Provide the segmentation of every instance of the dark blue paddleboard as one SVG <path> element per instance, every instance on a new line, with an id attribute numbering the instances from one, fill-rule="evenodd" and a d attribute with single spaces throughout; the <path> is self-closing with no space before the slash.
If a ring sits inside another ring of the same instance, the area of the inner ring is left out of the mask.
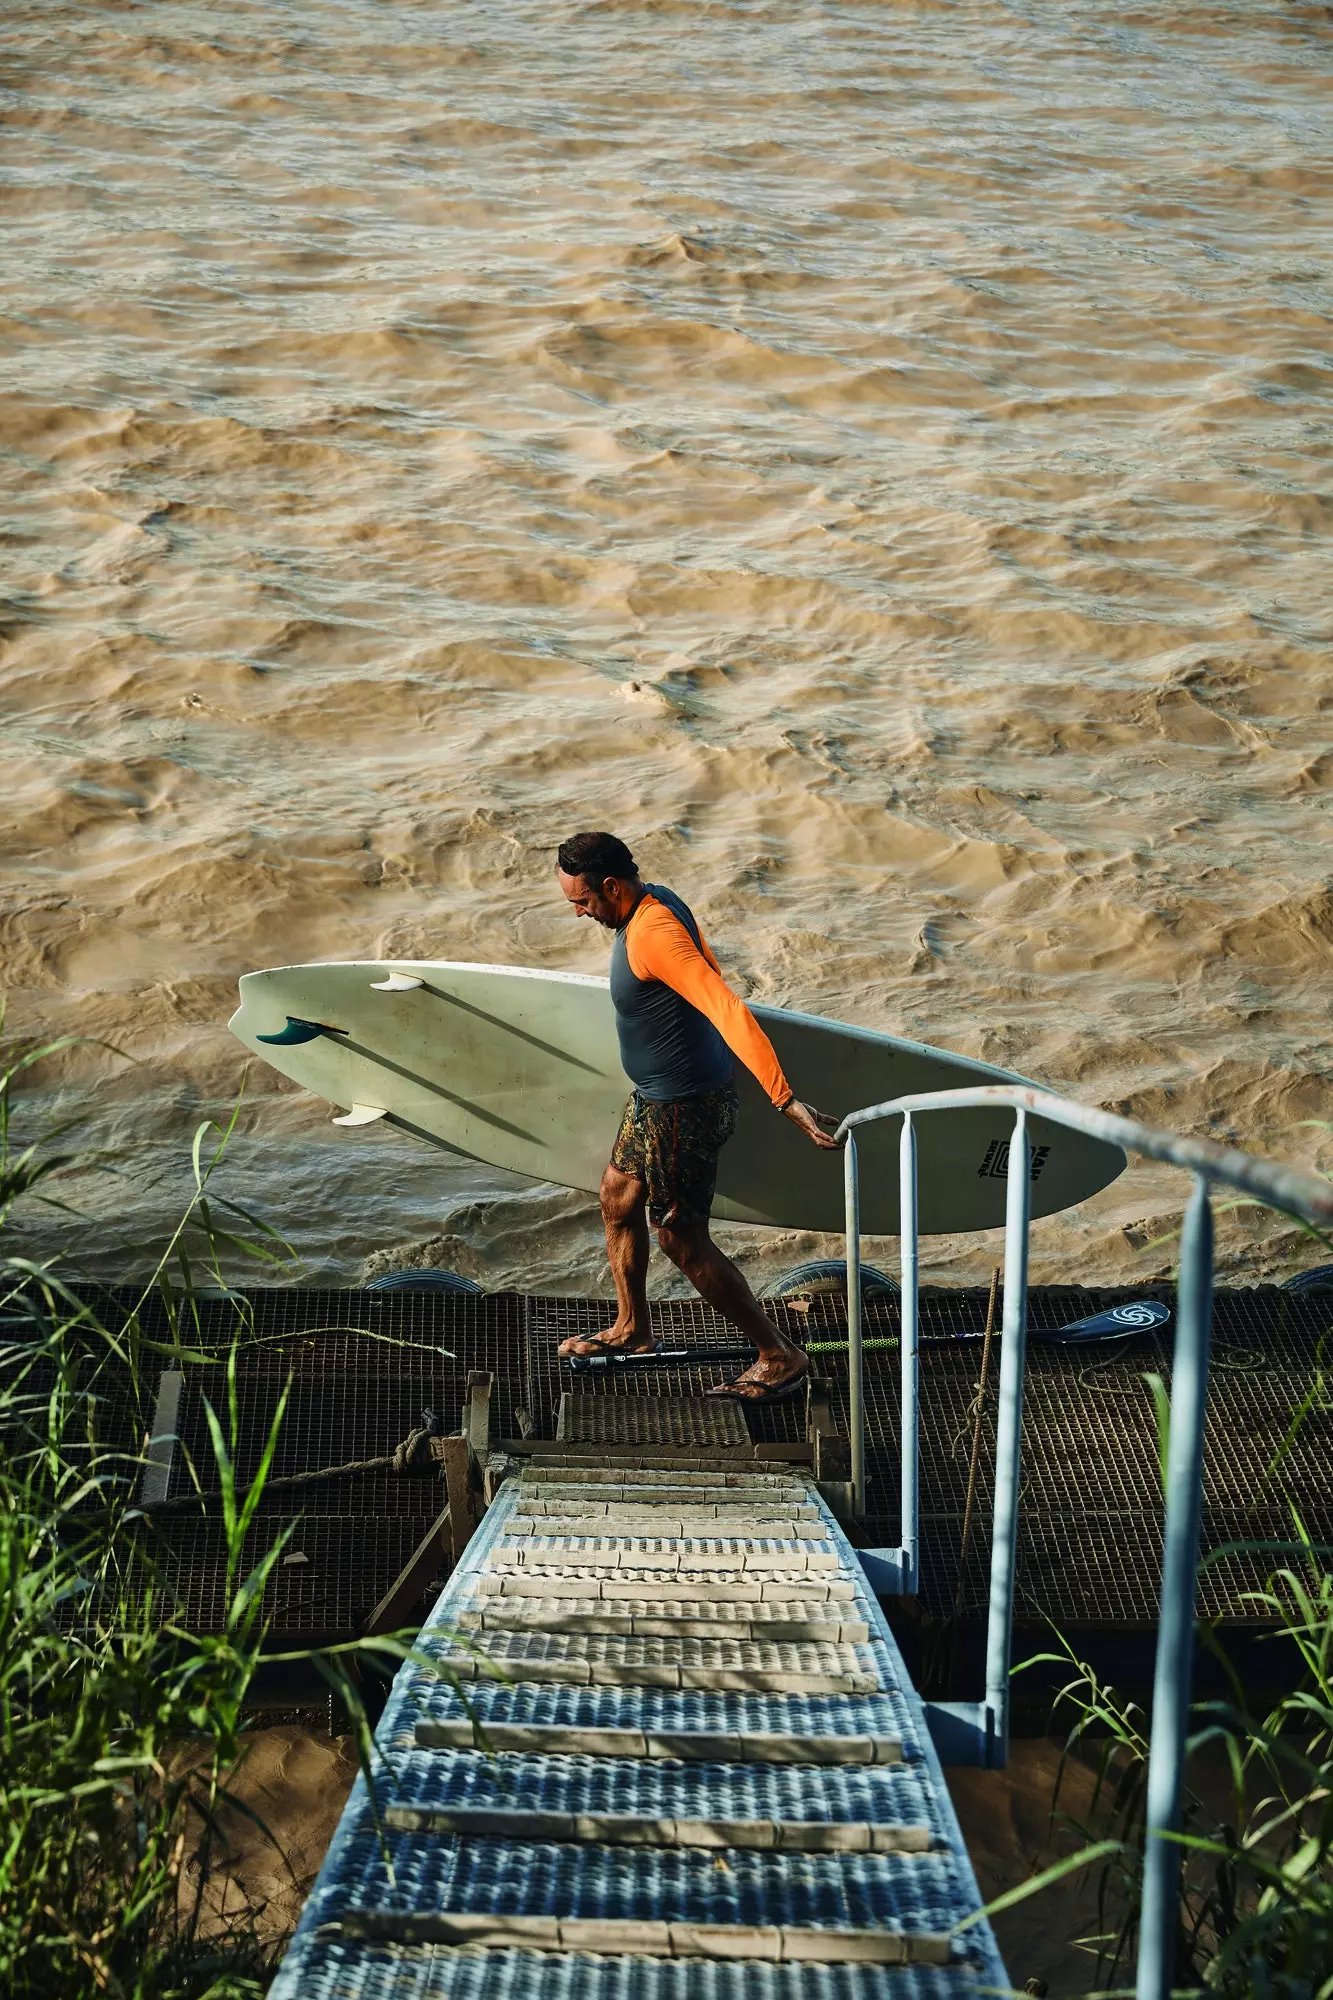
<path id="1" fill-rule="evenodd" d="M 1057 1343 L 1079 1344 L 1135 1336 L 1165 1325 L 1171 1318 L 1171 1309 L 1156 1300 L 1127 1302 L 1054 1329 L 1032 1329 L 1034 1338 Z"/>

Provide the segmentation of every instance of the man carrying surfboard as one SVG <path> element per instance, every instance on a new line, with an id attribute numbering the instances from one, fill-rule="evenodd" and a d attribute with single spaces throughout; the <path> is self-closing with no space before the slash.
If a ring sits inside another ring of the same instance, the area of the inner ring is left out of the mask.
<path id="1" fill-rule="evenodd" d="M 643 882 L 626 844 L 608 832 L 581 832 L 564 841 L 557 854 L 559 886 L 575 912 L 613 931 L 610 983 L 622 1063 L 634 1086 L 601 1183 L 600 1200 L 619 1312 L 612 1328 L 597 1336 L 565 1340 L 561 1355 L 652 1352 L 654 1345 L 646 1289 L 651 1221 L 662 1249 L 708 1303 L 758 1348 L 758 1359 L 733 1382 L 714 1392 L 760 1405 L 796 1393 L 809 1369 L 808 1359 L 765 1314 L 740 1270 L 713 1242 L 708 1228 L 720 1151 L 735 1129 L 740 1104 L 734 1082 L 734 1057 L 746 1063 L 774 1105 L 822 1149 L 838 1145 L 825 1128 L 835 1123 L 797 1099 L 763 1030 L 743 1002 L 728 987 L 690 909 L 670 888 Z"/>

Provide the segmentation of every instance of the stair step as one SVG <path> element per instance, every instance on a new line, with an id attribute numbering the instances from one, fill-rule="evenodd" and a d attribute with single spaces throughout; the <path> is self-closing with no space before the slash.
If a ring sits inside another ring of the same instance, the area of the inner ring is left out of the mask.
<path id="1" fill-rule="evenodd" d="M 659 1446 L 752 1451 L 752 1440 L 741 1407 L 736 1401 L 707 1395 L 687 1396 L 637 1392 L 610 1395 L 596 1391 L 569 1390 L 561 1393 L 557 1416 L 557 1439 L 574 1444 Z"/>
<path id="2" fill-rule="evenodd" d="M 601 1576 L 581 1567 L 566 1572 L 524 1567 L 500 1573 L 484 1573 L 476 1579 L 476 1598 L 500 1597 L 595 1600 L 608 1604 L 639 1600 L 650 1595 L 656 1601 L 692 1607 L 715 1603 L 760 1604 L 783 1602 L 852 1604 L 855 1600 L 855 1585 L 845 1577 L 818 1572 L 784 1577 L 753 1576 L 723 1580 L 709 1577 L 677 1577 L 615 1572 Z"/>
<path id="3" fill-rule="evenodd" d="M 838 1555 L 830 1547 L 801 1547 L 770 1542 L 746 1542 L 723 1538 L 651 1538 L 595 1536 L 580 1538 L 534 1535 L 498 1544 L 490 1561 L 497 1573 L 544 1564 L 563 1569 L 585 1566 L 609 1572 L 620 1570 L 679 1572 L 712 1571 L 794 1574 L 838 1568 Z"/>
<path id="4" fill-rule="evenodd" d="M 620 1957 L 804 1963 L 808 1964 L 949 1965 L 952 1949 L 950 1937 L 939 1933 L 884 1930 L 711 1925 L 616 1919 L 515 1916 L 443 1912 L 411 1912 L 364 1909 L 346 1909 L 338 1923 L 344 1937 L 371 1942 L 606 1955 Z"/>
<path id="5" fill-rule="evenodd" d="M 799 1606 L 776 1604 L 771 1607 L 717 1604 L 710 1616 L 690 1615 L 690 1608 L 633 1598 L 618 1606 L 596 1599 L 486 1599 L 483 1609 L 466 1609 L 454 1621 L 460 1629 L 487 1631 L 508 1630 L 558 1631 L 667 1637 L 729 1638 L 781 1642 L 812 1641 L 865 1644 L 871 1635 L 866 1621 L 829 1616 L 813 1617 Z"/>
<path id="6" fill-rule="evenodd" d="M 449 1648 L 441 1653 L 458 1679 L 510 1678 L 567 1684 L 710 1688 L 740 1692 L 804 1693 L 875 1692 L 882 1686 L 877 1674 L 863 1666 L 855 1647 L 802 1643 L 766 1645 L 749 1641 L 498 1632 L 490 1638 L 483 1659 Z"/>
<path id="7" fill-rule="evenodd" d="M 565 1843 L 639 1847 L 838 1854 L 926 1854 L 932 1849 L 932 1836 L 928 1826 L 872 1824 L 860 1822 L 692 1819 L 629 1814 L 579 1814 L 503 1808 L 443 1808 L 390 1805 L 385 1809 L 384 1820 L 390 1831 L 470 1838 L 494 1838 L 525 1843 Z"/>
<path id="8" fill-rule="evenodd" d="M 516 1517 L 627 1520 L 659 1512 L 696 1521 L 727 1521 L 760 1517 L 777 1521 L 821 1521 L 819 1511 L 810 1501 L 774 1499 L 743 1493 L 718 1496 L 716 1489 L 700 1489 L 698 1494 L 678 1489 L 643 1489 L 618 1495 L 610 1491 L 571 1495 L 556 1489 L 552 1492 L 519 1490 Z"/>
<path id="9" fill-rule="evenodd" d="M 657 1664 L 677 1652 L 683 1665 L 754 1666 L 757 1668 L 864 1672 L 860 1651 L 853 1645 L 812 1642 L 754 1642 L 735 1637 L 716 1639 L 684 1638 L 667 1641 L 658 1638 L 636 1639 L 612 1635 L 602 1639 L 508 1632 L 497 1634 L 495 1646 L 488 1649 L 497 1660 L 519 1659 L 531 1652 L 546 1657 L 579 1657 L 595 1660 L 637 1659 Z"/>
<path id="10" fill-rule="evenodd" d="M 747 1694 L 799 1695 L 829 1695 L 883 1692 L 877 1677 L 861 1673 L 782 1671 L 742 1668 L 702 1667 L 635 1662 L 604 1662 L 592 1667 L 586 1659 L 563 1656 L 533 1656 L 496 1662 L 495 1668 L 472 1656 L 449 1659 L 449 1671 L 460 1683 L 503 1678 L 509 1682 L 550 1685 L 703 1690 Z"/>
<path id="11" fill-rule="evenodd" d="M 791 1480 L 773 1480 L 770 1485 L 743 1479 L 728 1486 L 699 1473 L 699 1486 L 687 1486 L 684 1478 L 672 1478 L 665 1484 L 650 1486 L 626 1480 L 617 1472 L 605 1480 L 595 1480 L 588 1474 L 587 1480 L 518 1480 L 518 1505 L 526 1509 L 532 1500 L 563 1506 L 640 1504 L 654 1506 L 660 1502 L 670 1502 L 675 1506 L 764 1506 L 768 1508 L 804 1508 L 813 1515 L 820 1511 L 811 1498 L 811 1488 Z"/>
<path id="12" fill-rule="evenodd" d="M 511 1515 L 505 1526 L 506 1537 L 532 1536 L 565 1537 L 635 1536 L 684 1540 L 721 1536 L 732 1539 L 827 1541 L 827 1528 L 822 1521 L 785 1515 L 761 1515 L 757 1512 L 731 1513 L 720 1519 L 718 1513 L 654 1507 L 621 1510 L 613 1508 L 591 1515 L 546 1513 L 534 1515 L 523 1512 Z"/>
<path id="13" fill-rule="evenodd" d="M 735 1733 L 694 1731 L 658 1732 L 576 1725 L 532 1725 L 463 1721 L 422 1721 L 416 1722 L 415 1741 L 419 1748 L 458 1750 L 484 1749 L 499 1754 L 578 1756 L 732 1764 L 842 1766 L 901 1764 L 904 1760 L 901 1739 L 864 1735 L 802 1736 L 772 1732 Z"/>
<path id="14" fill-rule="evenodd" d="M 793 1447 L 790 1456 L 759 1458 L 753 1450 L 705 1451 L 691 1448 L 644 1450 L 611 1446 L 594 1450 L 568 1450 L 562 1446 L 544 1447 L 529 1442 L 525 1453 L 511 1453 L 527 1468 L 540 1471 L 542 1478 L 603 1476 L 612 1480 L 630 1475 L 636 1480 L 670 1480 L 683 1475 L 725 1480 L 780 1479 L 788 1481 L 811 1464 L 810 1447 Z"/>

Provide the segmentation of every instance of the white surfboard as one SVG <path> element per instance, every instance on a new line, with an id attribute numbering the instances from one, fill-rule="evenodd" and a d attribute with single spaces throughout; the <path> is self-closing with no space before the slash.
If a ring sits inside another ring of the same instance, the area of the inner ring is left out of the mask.
<path id="1" fill-rule="evenodd" d="M 620 1065 L 608 981 L 596 977 L 463 962 L 309 964 L 258 971 L 240 979 L 241 1004 L 229 1025 L 242 1043 L 293 1080 L 340 1108 L 335 1122 L 353 1127 L 385 1122 L 448 1150 L 538 1180 L 596 1192 L 630 1087 Z M 1029 1082 L 998 1068 L 906 1040 L 780 1009 L 754 1007 L 798 1096 L 837 1116 L 900 1095 L 993 1082 Z M 742 1108 L 737 1133 L 722 1152 L 714 1214 L 722 1219 L 822 1231 L 840 1230 L 843 1220 L 842 1154 L 820 1151 L 774 1109 L 747 1071 L 737 1065 Z M 973 1231 L 1003 1224 L 1012 1113 L 984 1108 L 918 1117 L 919 1227 L 928 1234 Z M 1126 1165 L 1120 1149 L 1036 1120 L 1030 1121 L 1032 1213 L 1042 1215 L 1066 1208 L 1109 1184 Z M 863 1229 L 890 1236 L 898 1232 L 898 1119 L 869 1127 L 860 1135 Z"/>

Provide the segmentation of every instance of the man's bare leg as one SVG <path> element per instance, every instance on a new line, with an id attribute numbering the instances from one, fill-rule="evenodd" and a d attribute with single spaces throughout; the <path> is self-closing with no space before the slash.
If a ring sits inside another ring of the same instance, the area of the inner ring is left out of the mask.
<path id="1" fill-rule="evenodd" d="M 600 1197 L 609 1261 L 618 1304 L 618 1314 L 612 1327 L 592 1341 L 573 1337 L 560 1344 L 560 1355 L 592 1355 L 614 1347 L 630 1352 L 650 1351 L 653 1343 L 646 1287 L 650 1249 L 646 1210 L 646 1183 L 608 1164 L 601 1183 Z"/>
<path id="2" fill-rule="evenodd" d="M 784 1336 L 775 1323 L 766 1316 L 738 1266 L 713 1243 L 707 1223 L 690 1221 L 664 1225 L 658 1230 L 658 1244 L 706 1302 L 758 1348 L 758 1359 L 727 1387 L 725 1393 L 738 1389 L 758 1399 L 763 1393 L 802 1377 L 809 1369 L 809 1360 L 802 1350 Z"/>

